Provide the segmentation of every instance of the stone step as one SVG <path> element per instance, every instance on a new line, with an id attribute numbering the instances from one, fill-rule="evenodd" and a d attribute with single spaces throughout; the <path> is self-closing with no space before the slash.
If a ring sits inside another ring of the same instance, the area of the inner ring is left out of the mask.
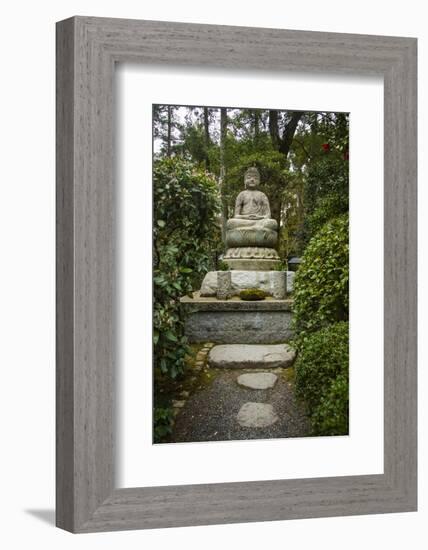
<path id="1" fill-rule="evenodd" d="M 292 365 L 295 358 L 295 351 L 286 344 L 269 344 L 265 345 L 255 344 L 224 344 L 214 346 L 210 351 L 208 357 L 208 365 L 213 368 L 241 368 L 245 369 L 272 368 L 286 368 Z"/>
<path id="2" fill-rule="evenodd" d="M 273 406 L 270 404 L 255 402 L 247 402 L 240 409 L 237 416 L 237 422 L 241 427 L 250 428 L 264 428 L 270 426 L 278 421 L 278 417 L 274 410 Z"/>
<path id="3" fill-rule="evenodd" d="M 278 378 L 275 374 L 268 372 L 252 372 L 243 374 L 237 377 L 237 383 L 241 386 L 251 389 L 260 390 L 270 389 L 274 387 L 276 383 Z"/>

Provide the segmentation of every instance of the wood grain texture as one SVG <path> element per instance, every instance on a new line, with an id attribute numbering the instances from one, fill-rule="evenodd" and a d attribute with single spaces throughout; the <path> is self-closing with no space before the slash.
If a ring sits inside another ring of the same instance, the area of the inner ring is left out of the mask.
<path id="1" fill-rule="evenodd" d="M 84 532 L 288 519 L 296 518 L 409 511 L 416 510 L 417 479 L 416 424 L 416 39 L 406 38 L 111 19 L 77 17 L 57 23 L 57 525 L 72 532 Z M 146 64 L 185 65 L 219 70 L 329 72 L 344 74 L 374 74 L 383 76 L 385 95 L 385 240 L 385 307 L 384 324 L 385 352 L 384 437 L 385 463 L 383 475 L 123 489 L 114 489 L 115 425 L 114 418 L 115 316 L 115 214 L 113 104 L 114 63 L 119 61 Z"/>
<path id="2" fill-rule="evenodd" d="M 74 363 L 73 340 L 74 327 L 73 304 L 74 285 L 73 276 L 74 255 L 73 234 L 73 215 L 74 189 L 73 185 L 74 129 L 73 93 L 74 85 L 74 24 L 63 25 L 57 36 L 56 50 L 57 60 L 56 84 L 57 100 L 56 123 L 56 300 L 56 479 L 56 497 L 57 525 L 69 530 L 73 528 L 74 491 L 73 482 L 74 463 L 73 458 L 74 441 L 73 432 L 74 402 L 74 386 L 73 381 Z"/>

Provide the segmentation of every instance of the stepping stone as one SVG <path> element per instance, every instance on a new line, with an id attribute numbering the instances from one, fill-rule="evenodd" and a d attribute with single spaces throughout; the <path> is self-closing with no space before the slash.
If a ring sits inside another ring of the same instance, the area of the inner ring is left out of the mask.
<path id="1" fill-rule="evenodd" d="M 248 373 L 238 376 L 237 383 L 248 388 L 259 390 L 263 390 L 273 388 L 276 382 L 278 377 L 272 373 L 261 372 L 259 373 Z"/>
<path id="2" fill-rule="evenodd" d="M 250 344 L 225 344 L 214 346 L 210 351 L 208 357 L 208 363 L 210 367 L 215 368 L 279 368 L 277 367 L 285 368 L 290 367 L 295 358 L 295 351 L 285 344 L 268 345 Z"/>
<path id="3" fill-rule="evenodd" d="M 272 405 L 263 403 L 247 402 L 241 408 L 237 416 L 237 420 L 240 426 L 250 428 L 260 428 L 267 427 L 275 423 L 278 419 L 278 417 L 274 411 Z"/>

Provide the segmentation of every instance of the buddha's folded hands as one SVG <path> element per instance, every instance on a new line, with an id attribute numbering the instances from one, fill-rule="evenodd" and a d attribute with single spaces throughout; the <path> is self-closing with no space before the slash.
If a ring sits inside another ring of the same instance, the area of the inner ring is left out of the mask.
<path id="1" fill-rule="evenodd" d="M 276 220 L 263 218 L 258 219 L 240 218 L 232 218 L 227 221 L 227 229 L 234 230 L 253 228 L 255 229 L 277 231 L 277 224 Z"/>

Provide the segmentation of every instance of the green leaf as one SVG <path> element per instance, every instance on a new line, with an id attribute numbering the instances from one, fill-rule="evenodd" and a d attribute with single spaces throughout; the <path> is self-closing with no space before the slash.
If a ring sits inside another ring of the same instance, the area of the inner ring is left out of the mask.
<path id="1" fill-rule="evenodd" d="M 166 338 L 171 341 L 176 342 L 177 342 L 177 337 L 171 331 L 167 331 L 165 334 Z"/>

